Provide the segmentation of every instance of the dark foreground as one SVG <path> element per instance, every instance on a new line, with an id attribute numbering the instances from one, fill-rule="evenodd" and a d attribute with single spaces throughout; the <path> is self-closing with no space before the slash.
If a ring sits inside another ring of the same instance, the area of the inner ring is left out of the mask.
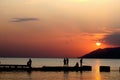
<path id="1" fill-rule="evenodd" d="M 36 67 L 38 68 L 33 67 L 33 68 L 26 65 L 0 65 L 0 71 L 12 71 L 17 70 L 30 71 L 91 71 L 92 69 L 92 67 L 90 66 L 74 67 L 66 66 L 50 66 Z"/>

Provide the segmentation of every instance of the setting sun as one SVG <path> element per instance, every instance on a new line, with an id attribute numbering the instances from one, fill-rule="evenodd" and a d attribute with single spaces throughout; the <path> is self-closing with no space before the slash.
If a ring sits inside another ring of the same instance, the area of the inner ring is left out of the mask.
<path id="1" fill-rule="evenodd" d="M 120 27 L 116 27 L 120 25 L 119 20 L 120 22 L 120 14 L 119 16 L 120 10 L 120 0 L 12 0 L 12 2 L 9 0 L 0 0 L 0 32 L 0 57 L 32 57 L 53 58 L 72 57 L 70 58 L 78 57 L 82 56 L 92 51 L 100 48 L 115 47 L 120 46 Z"/>
<path id="2" fill-rule="evenodd" d="M 100 42 L 96 42 L 96 45 L 99 46 L 102 44 Z"/>

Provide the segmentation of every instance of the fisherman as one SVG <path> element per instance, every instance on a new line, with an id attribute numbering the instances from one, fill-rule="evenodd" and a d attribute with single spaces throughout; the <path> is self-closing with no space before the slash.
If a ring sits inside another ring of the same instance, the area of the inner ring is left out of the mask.
<path id="1" fill-rule="evenodd" d="M 75 66 L 75 67 L 79 67 L 78 61 Z"/>
<path id="2" fill-rule="evenodd" d="M 67 67 L 69 63 L 69 59 L 67 58 L 66 58 L 66 63 Z"/>
<path id="3" fill-rule="evenodd" d="M 80 67 L 82 67 L 83 59 L 82 57 L 80 60 Z"/>
<path id="4" fill-rule="evenodd" d="M 64 58 L 63 63 L 64 61 L 64 67 L 66 64 L 66 58 Z"/>
<path id="5" fill-rule="evenodd" d="M 30 58 L 28 62 L 27 63 L 27 67 L 28 65 L 31 69 L 32 61 Z"/>

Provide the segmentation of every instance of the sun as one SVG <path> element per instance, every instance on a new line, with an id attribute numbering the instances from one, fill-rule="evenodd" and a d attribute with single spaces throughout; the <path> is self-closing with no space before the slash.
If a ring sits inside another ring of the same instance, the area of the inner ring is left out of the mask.
<path id="1" fill-rule="evenodd" d="M 101 46 L 101 43 L 100 42 L 96 42 L 97 47 L 98 46 Z"/>

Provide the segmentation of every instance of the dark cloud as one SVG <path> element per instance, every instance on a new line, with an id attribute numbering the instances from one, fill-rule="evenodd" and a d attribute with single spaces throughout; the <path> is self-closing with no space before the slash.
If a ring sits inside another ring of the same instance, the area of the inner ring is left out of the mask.
<path id="1" fill-rule="evenodd" d="M 37 18 L 12 18 L 11 22 L 21 22 L 32 21 L 36 21 L 40 19 Z"/>
<path id="2" fill-rule="evenodd" d="M 116 46 L 120 46 L 120 33 L 111 33 L 113 34 L 106 35 L 104 39 L 103 37 L 104 42 L 108 44 Z"/>

